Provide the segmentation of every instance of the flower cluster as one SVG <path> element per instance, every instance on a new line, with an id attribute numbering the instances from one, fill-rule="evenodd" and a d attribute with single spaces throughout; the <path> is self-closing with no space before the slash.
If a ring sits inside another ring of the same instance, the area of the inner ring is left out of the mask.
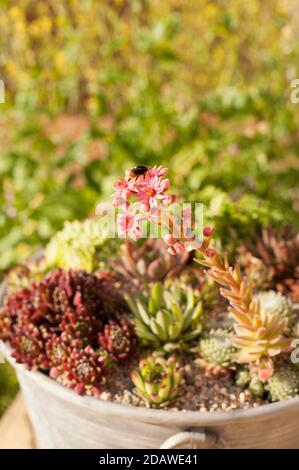
<path id="1" fill-rule="evenodd" d="M 179 210 L 178 219 L 172 212 L 168 210 L 169 206 L 176 201 L 175 196 L 168 194 L 169 185 L 169 180 L 165 177 L 168 169 L 160 167 L 148 168 L 144 175 L 135 177 L 132 171 L 127 171 L 124 179 L 118 181 L 115 185 L 114 204 L 120 212 L 117 217 L 118 233 L 121 237 L 127 237 L 137 240 L 142 237 L 142 222 L 146 221 L 155 225 L 157 230 L 162 234 L 164 240 L 168 246 L 168 252 L 172 255 L 178 255 L 187 252 L 191 252 L 199 247 L 201 243 L 194 233 L 194 224 L 190 208 L 184 208 Z"/>
<path id="2" fill-rule="evenodd" d="M 168 179 L 164 178 L 167 174 L 168 169 L 160 167 L 155 167 L 145 170 L 144 174 L 140 176 L 132 174 L 132 169 L 126 172 L 125 178 L 115 183 L 114 187 L 115 191 L 114 200 L 115 205 L 127 204 L 131 197 L 136 197 L 138 201 L 142 204 L 145 210 L 148 211 L 152 208 L 158 206 L 159 201 L 166 203 L 172 202 L 173 198 L 166 194 L 169 188 L 170 183 Z"/>
<path id="3" fill-rule="evenodd" d="M 94 275 L 81 270 L 64 271 L 59 268 L 48 273 L 41 281 L 33 283 L 28 287 L 15 291 L 8 296 L 0 315 L 0 339 L 9 341 L 16 361 L 24 364 L 31 369 L 43 369 L 69 387 L 75 388 L 77 392 L 94 394 L 98 393 L 100 383 L 105 370 L 105 359 L 110 352 L 113 359 L 123 360 L 132 352 L 134 336 L 123 315 L 121 321 L 117 318 L 124 310 L 124 303 L 117 294 L 113 275 L 103 272 Z M 98 336 L 101 331 L 103 335 L 98 342 Z"/>
<path id="4" fill-rule="evenodd" d="M 129 237 L 137 241 L 141 236 L 141 225 L 142 221 L 154 218 L 158 219 L 161 213 L 160 205 L 170 205 L 175 198 L 167 193 L 169 186 L 169 180 L 165 177 L 167 173 L 167 169 L 160 166 L 147 169 L 145 167 L 145 172 L 141 176 L 135 175 L 132 171 L 127 171 L 124 179 L 118 181 L 114 186 L 115 192 L 113 201 L 115 206 L 121 211 L 117 217 L 119 235 L 123 237 Z"/>

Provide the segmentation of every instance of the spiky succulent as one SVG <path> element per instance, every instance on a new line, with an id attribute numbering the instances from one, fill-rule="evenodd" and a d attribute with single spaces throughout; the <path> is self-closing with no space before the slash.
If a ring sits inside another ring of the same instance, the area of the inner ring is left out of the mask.
<path id="1" fill-rule="evenodd" d="M 64 228 L 53 236 L 49 243 L 46 247 L 44 257 L 46 268 L 59 267 L 63 269 L 82 269 L 91 272 L 95 270 L 98 266 L 99 260 L 99 253 L 101 248 L 107 241 L 107 233 L 101 232 L 98 219 L 88 219 L 82 222 L 77 221 L 69 222 L 65 222 Z"/>
<path id="2" fill-rule="evenodd" d="M 55 311 L 53 307 L 52 296 L 53 292 L 47 283 L 43 282 L 39 282 L 31 285 L 31 286 L 12 293 L 6 297 L 4 306 L 1 312 L 0 321 L 1 326 L 0 333 L 0 339 L 9 341 L 13 350 L 13 355 L 18 362 L 22 362 L 29 368 L 38 368 L 47 369 L 49 366 L 45 350 L 45 342 L 50 334 L 55 330 L 60 318 Z"/>
<path id="3" fill-rule="evenodd" d="M 223 297 L 229 300 L 230 305 L 229 309 L 234 321 L 233 326 L 235 334 L 232 339 L 232 343 L 238 350 L 236 357 L 236 361 L 240 363 L 256 363 L 259 368 L 261 376 L 265 377 L 267 367 L 268 375 L 271 375 L 273 367 L 272 357 L 277 355 L 290 347 L 290 339 L 285 336 L 288 322 L 286 318 L 276 314 L 271 314 L 266 311 L 262 311 L 260 304 L 253 299 L 252 286 L 242 275 L 239 264 L 233 269 L 229 264 L 227 256 L 221 257 L 216 250 L 210 247 L 210 243 L 213 232 L 209 227 L 204 230 L 204 239 L 199 250 L 205 259 L 197 261 L 210 269 L 209 274 L 217 283 L 224 287 L 219 290 Z"/>
<path id="4" fill-rule="evenodd" d="M 12 355 L 18 363 L 23 363 L 29 369 L 35 369 L 48 370 L 50 366 L 50 363 L 45 350 L 45 339 L 48 335 L 48 332 L 41 326 L 37 326 L 30 323 L 26 325 L 20 323 L 15 326 L 13 335 L 11 336 L 10 343 L 13 351 Z"/>
<path id="5" fill-rule="evenodd" d="M 165 244 L 162 240 L 156 239 L 148 239 L 141 245 L 130 240 L 126 240 L 122 247 L 121 259 L 111 263 L 113 267 L 122 277 L 123 281 L 129 285 L 137 287 L 152 282 L 162 281 L 167 278 L 173 278 L 178 276 L 186 266 L 191 259 L 190 253 L 184 253 L 175 257 L 168 254 L 165 248 Z"/>
<path id="6" fill-rule="evenodd" d="M 219 330 L 209 332 L 208 338 L 201 339 L 199 347 L 201 356 L 206 360 L 208 364 L 225 367 L 231 365 L 233 359 L 233 355 L 236 351 L 232 344 L 231 339 L 231 334 L 230 336 L 226 330 L 217 329 Z"/>
<path id="7" fill-rule="evenodd" d="M 131 355 L 133 348 L 135 337 L 131 324 L 123 319 L 122 319 L 117 322 L 110 320 L 108 324 L 106 324 L 103 331 L 98 334 L 99 343 L 104 349 L 111 356 L 114 361 L 120 361 L 126 359 Z"/>
<path id="8" fill-rule="evenodd" d="M 150 356 L 141 360 L 137 369 L 132 373 L 131 377 L 136 389 L 136 393 L 141 397 L 149 404 L 163 407 L 168 405 L 178 394 L 182 378 L 179 365 L 175 357 L 166 358 L 159 356 Z"/>
<path id="9" fill-rule="evenodd" d="M 188 342 L 198 337 L 202 330 L 203 315 L 202 314 L 202 304 L 199 298 L 198 293 L 189 286 L 183 286 L 178 283 L 173 283 L 167 288 L 160 283 L 155 283 L 149 289 L 147 294 L 136 294 L 135 297 L 127 295 L 125 297 L 134 317 L 137 335 L 143 343 L 155 347 L 163 346 L 166 352 L 178 347 L 183 347 Z"/>
<path id="10" fill-rule="evenodd" d="M 273 289 L 287 295 L 291 296 L 293 300 L 299 300 L 299 234 L 297 234 L 289 227 L 284 227 L 278 230 L 269 227 L 265 229 L 252 240 L 246 243 L 241 249 L 241 261 L 248 275 L 260 289 Z"/>
<path id="11" fill-rule="evenodd" d="M 269 396 L 271 401 L 279 401 L 289 399 L 299 394 L 299 372 L 293 368 L 286 366 L 282 367 L 278 368 L 269 380 L 266 386 L 267 391 L 269 392 Z"/>

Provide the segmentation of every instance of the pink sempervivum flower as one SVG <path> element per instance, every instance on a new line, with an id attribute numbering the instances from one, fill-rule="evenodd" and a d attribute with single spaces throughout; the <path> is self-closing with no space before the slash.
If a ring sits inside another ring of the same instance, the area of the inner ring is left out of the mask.
<path id="1" fill-rule="evenodd" d="M 128 204 L 129 197 L 136 197 L 145 206 L 145 210 L 148 211 L 154 206 L 158 206 L 158 201 L 161 201 L 165 204 L 169 204 L 174 201 L 174 196 L 166 194 L 170 184 L 168 179 L 164 178 L 168 170 L 160 166 L 150 167 L 145 175 L 137 178 L 132 178 L 130 169 L 127 171 L 124 179 L 117 181 L 114 186 L 115 191 L 114 196 L 114 204 L 119 205 L 124 203 Z"/>
<path id="2" fill-rule="evenodd" d="M 131 175 L 132 171 L 127 171 L 124 179 L 118 181 L 114 186 L 115 190 L 114 199 L 114 204 L 119 206 L 122 205 L 122 212 L 117 217 L 119 235 L 126 237 L 130 237 L 136 240 L 141 237 L 140 220 L 146 220 L 161 225 L 160 217 L 163 211 L 162 206 L 168 205 L 175 201 L 175 196 L 167 194 L 170 183 L 168 179 L 163 177 L 167 174 L 167 169 L 160 166 L 151 168 L 142 176 L 134 178 Z M 131 204 L 137 200 L 142 207 L 142 216 L 134 211 Z"/>
<path id="3" fill-rule="evenodd" d="M 119 214 L 117 217 L 117 222 L 119 231 L 119 235 L 123 237 L 129 237 L 135 240 L 139 239 L 140 237 L 140 226 L 141 216 L 134 211 L 132 212 L 126 211 L 126 213 L 124 214 Z"/>
<path id="4" fill-rule="evenodd" d="M 140 203 L 144 205 L 146 211 L 148 211 L 153 207 L 158 207 L 159 201 L 162 202 L 167 197 L 168 201 L 170 196 L 165 194 L 169 188 L 170 183 L 168 179 L 162 179 L 157 176 L 150 178 L 145 178 L 139 186 L 138 191 L 136 195 Z"/>
<path id="5" fill-rule="evenodd" d="M 132 183 L 129 179 L 125 178 L 116 182 L 114 185 L 115 193 L 114 192 L 113 202 L 115 206 L 123 204 L 128 202 L 128 200 L 131 196 L 134 189 L 134 185 Z"/>
<path id="6" fill-rule="evenodd" d="M 184 252 L 190 252 L 199 248 L 202 246 L 202 241 L 195 238 L 197 237 L 194 236 L 190 237 L 176 238 L 171 235 L 167 235 L 163 237 L 163 238 L 165 242 L 168 246 L 167 250 L 169 254 L 174 255 L 182 254 Z"/>
<path id="7" fill-rule="evenodd" d="M 155 166 L 149 169 L 147 174 L 147 178 L 152 178 L 156 176 L 161 178 L 167 175 L 168 169 L 161 166 Z"/>

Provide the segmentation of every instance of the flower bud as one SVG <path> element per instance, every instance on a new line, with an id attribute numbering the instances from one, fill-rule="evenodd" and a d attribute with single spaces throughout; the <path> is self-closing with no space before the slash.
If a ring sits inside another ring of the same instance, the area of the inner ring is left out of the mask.
<path id="1" fill-rule="evenodd" d="M 216 253 L 216 250 L 212 248 L 208 248 L 205 253 L 207 257 L 211 258 L 215 257 Z"/>
<path id="2" fill-rule="evenodd" d="M 165 235 L 164 237 L 163 235 L 163 240 L 164 240 L 166 244 L 171 246 L 175 244 L 176 243 L 176 239 L 171 235 Z"/>
<path id="3" fill-rule="evenodd" d="M 214 229 L 212 228 L 213 227 L 207 226 L 203 228 L 203 235 L 206 237 L 211 237 L 214 231 Z"/>

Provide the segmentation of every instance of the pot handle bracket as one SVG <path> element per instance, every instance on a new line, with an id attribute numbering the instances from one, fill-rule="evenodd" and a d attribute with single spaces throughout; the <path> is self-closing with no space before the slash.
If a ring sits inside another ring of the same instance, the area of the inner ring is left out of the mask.
<path id="1" fill-rule="evenodd" d="M 195 429 L 191 429 L 176 433 L 164 441 L 159 449 L 202 449 L 215 448 L 217 441 L 217 437 L 213 432 L 207 431 L 203 428 L 199 428 Z"/>

